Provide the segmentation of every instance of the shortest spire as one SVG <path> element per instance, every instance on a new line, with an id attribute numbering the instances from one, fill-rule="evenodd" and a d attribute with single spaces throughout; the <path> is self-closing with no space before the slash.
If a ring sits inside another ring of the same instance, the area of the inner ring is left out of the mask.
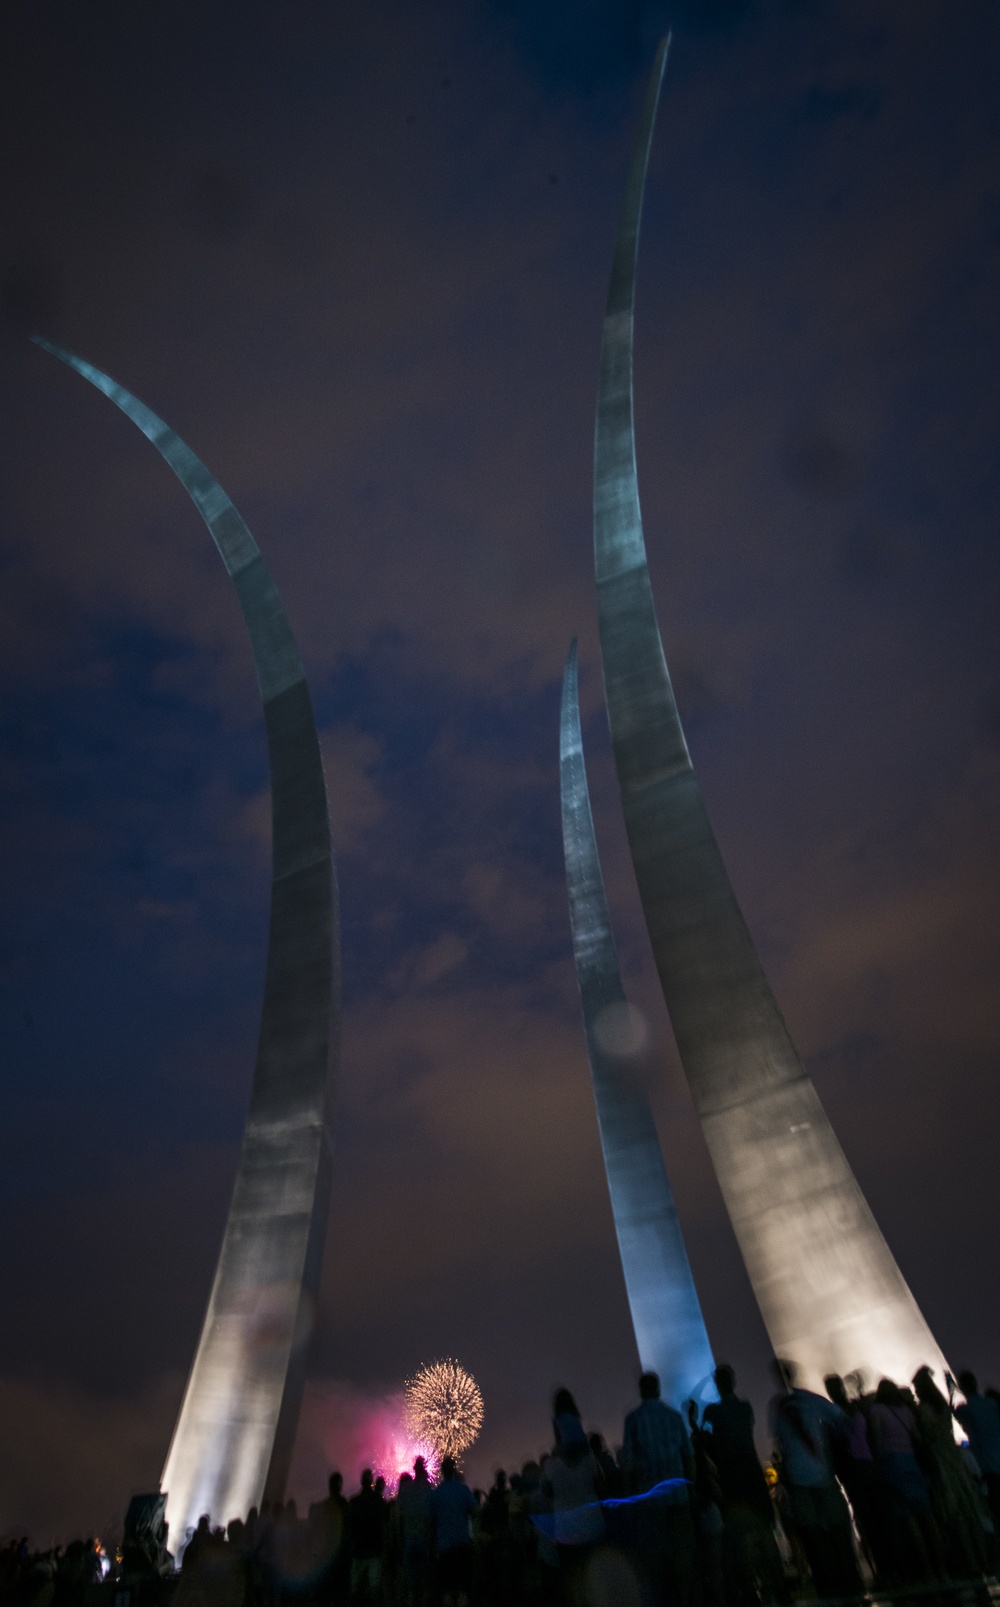
<path id="1" fill-rule="evenodd" d="M 589 797 L 579 716 L 577 644 L 574 638 L 567 661 L 562 692 L 560 758 L 563 840 L 574 954 L 607 1181 L 638 1351 L 643 1369 L 659 1374 L 663 1397 L 679 1408 L 689 1398 L 700 1399 L 711 1385 L 712 1354 L 650 1106 L 639 1073 L 649 1032 L 641 1013 L 626 999 L 608 910 Z"/>

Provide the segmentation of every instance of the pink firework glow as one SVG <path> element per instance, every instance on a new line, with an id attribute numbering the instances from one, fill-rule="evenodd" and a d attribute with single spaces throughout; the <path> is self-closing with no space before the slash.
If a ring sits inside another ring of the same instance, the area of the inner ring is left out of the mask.
<path id="1" fill-rule="evenodd" d="M 345 1383 L 320 1381 L 307 1387 L 290 1483 L 293 1493 L 307 1504 L 324 1493 L 329 1472 L 337 1468 L 343 1475 L 346 1495 L 357 1489 L 362 1469 L 367 1468 L 385 1479 L 388 1490 L 395 1495 L 402 1472 L 412 1471 L 415 1458 L 423 1455 L 430 1478 L 437 1479 L 440 1463 L 434 1448 L 406 1429 L 404 1418 L 405 1400 L 403 1395 L 370 1396 Z"/>
<path id="2" fill-rule="evenodd" d="M 404 1472 L 412 1472 L 416 1457 L 423 1457 L 429 1477 L 436 1483 L 440 1471 L 437 1453 L 431 1445 L 414 1438 L 400 1421 L 390 1432 L 386 1442 L 375 1450 L 370 1464 L 375 1475 L 385 1478 L 388 1494 L 396 1495 L 400 1478 Z"/>

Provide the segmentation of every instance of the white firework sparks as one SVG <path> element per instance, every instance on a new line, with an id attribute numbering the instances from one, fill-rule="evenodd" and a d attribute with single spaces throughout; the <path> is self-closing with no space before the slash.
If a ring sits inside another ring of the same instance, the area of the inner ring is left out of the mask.
<path id="1" fill-rule="evenodd" d="M 405 1419 L 407 1428 L 412 1435 L 433 1445 L 440 1458 L 448 1456 L 458 1459 L 475 1441 L 482 1426 L 484 1411 L 482 1394 L 474 1378 L 454 1358 L 445 1358 L 422 1367 L 405 1385 Z"/>

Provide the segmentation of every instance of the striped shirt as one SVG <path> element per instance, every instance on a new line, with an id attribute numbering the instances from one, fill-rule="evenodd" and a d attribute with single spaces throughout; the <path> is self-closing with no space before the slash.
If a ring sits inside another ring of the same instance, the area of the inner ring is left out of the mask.
<path id="1" fill-rule="evenodd" d="M 686 1477 L 691 1454 L 688 1432 L 680 1413 L 658 1398 L 644 1401 L 625 1418 L 623 1460 L 633 1491 L 639 1493 L 666 1479 Z M 688 1493 L 682 1485 L 666 1493 L 662 1499 L 669 1504 L 687 1503 Z"/>

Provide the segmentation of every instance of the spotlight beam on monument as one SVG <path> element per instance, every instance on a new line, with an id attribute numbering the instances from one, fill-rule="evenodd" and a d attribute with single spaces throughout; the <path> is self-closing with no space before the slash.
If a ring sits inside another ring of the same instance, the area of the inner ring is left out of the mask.
<path id="1" fill-rule="evenodd" d="M 253 1086 L 232 1202 L 204 1324 L 161 1481 L 175 1551 L 203 1511 L 219 1524 L 284 1491 L 304 1385 L 306 1343 L 319 1285 L 330 1185 L 330 1135 L 339 1035 L 339 946 L 336 883 L 325 786 L 314 714 L 296 643 L 276 588 L 247 526 L 209 471 L 169 427 L 125 388 L 69 352 L 35 336 L 35 340 L 108 396 L 148 437 L 180 480 L 206 524 L 234 583 L 250 636 L 267 732 L 272 794 L 272 892 L 265 986 Z"/>
<path id="2" fill-rule="evenodd" d="M 607 902 L 592 815 L 583 749 L 578 696 L 577 643 L 573 640 L 565 669 L 560 720 L 560 770 L 563 839 L 573 946 L 595 1102 L 612 1210 L 638 1351 L 643 1369 L 659 1373 L 662 1395 L 678 1408 L 689 1398 L 699 1398 L 715 1367 L 647 1093 L 633 1078 L 638 1067 L 630 1063 L 630 1020 Z"/>
<path id="3" fill-rule="evenodd" d="M 612 271 L 602 342 L 595 439 L 594 518 L 598 617 L 608 713 L 631 855 L 661 983 L 681 1057 L 727 1206 L 774 1351 L 797 1361 L 814 1387 L 826 1372 L 856 1369 L 907 1379 L 923 1363 L 943 1374 L 945 1361 L 888 1248 L 791 1041 L 734 894 L 701 797 L 677 711 L 655 613 L 640 515 L 633 424 L 633 308 L 638 235 L 649 149 L 670 39 L 659 47 L 643 111 Z"/>

